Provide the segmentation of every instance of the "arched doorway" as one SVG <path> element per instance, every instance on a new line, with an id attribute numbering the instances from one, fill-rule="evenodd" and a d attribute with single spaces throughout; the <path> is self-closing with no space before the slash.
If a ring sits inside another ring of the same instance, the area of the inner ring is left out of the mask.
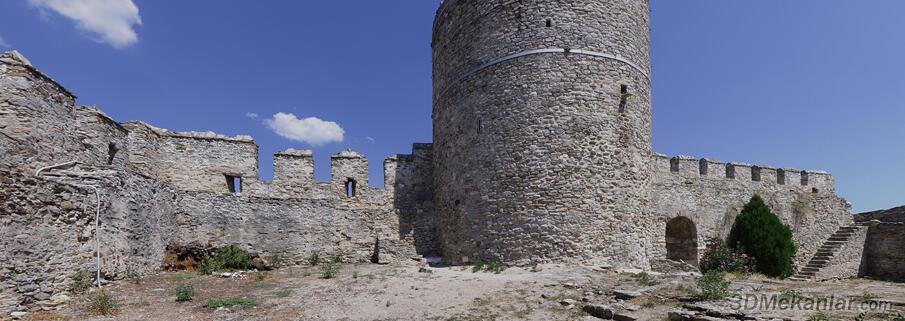
<path id="1" fill-rule="evenodd" d="M 698 248 L 696 227 L 693 221 L 686 217 L 679 216 L 673 219 L 668 222 L 666 228 L 666 237 L 667 259 L 678 261 L 680 260 L 693 265 L 698 265 Z"/>

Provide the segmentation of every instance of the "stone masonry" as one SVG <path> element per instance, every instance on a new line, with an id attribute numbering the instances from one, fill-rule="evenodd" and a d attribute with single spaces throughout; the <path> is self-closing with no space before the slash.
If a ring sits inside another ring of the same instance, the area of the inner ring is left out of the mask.
<path id="1" fill-rule="evenodd" d="M 258 147 L 250 136 L 229 137 L 209 132 L 173 132 L 138 121 L 118 123 L 95 107 L 76 106 L 76 97 L 15 51 L 0 55 L 0 253 L 6 260 L 0 264 L 0 312 L 49 310 L 67 301 L 67 287 L 76 271 L 93 272 L 98 253 L 104 281 L 158 272 L 169 249 L 238 246 L 262 257 L 279 254 L 296 263 L 315 252 L 341 255 L 346 261 L 408 264 L 436 254 L 454 265 L 489 259 L 517 265 L 556 262 L 650 269 L 676 260 L 696 264 L 709 238 L 725 236 L 743 205 L 755 194 L 761 195 L 782 220 L 792 228 L 799 251 L 795 261 L 800 270 L 823 255 L 829 243 L 839 250 L 818 278 L 870 275 L 902 279 L 895 267 L 903 259 L 883 249 L 902 249 L 900 226 L 882 226 L 858 231 L 840 247 L 831 237 L 854 226 L 849 204 L 835 194 L 835 179 L 827 173 L 656 154 L 651 148 L 651 102 L 649 8 L 647 0 L 577 1 L 446 0 L 438 8 L 433 31 L 433 144 L 414 144 L 411 154 L 392 155 L 384 160 L 383 188 L 371 188 L 367 157 L 350 150 L 331 156 L 331 180 L 315 181 L 313 152 L 291 149 L 273 155 L 274 173 L 272 181 L 260 180 Z"/>

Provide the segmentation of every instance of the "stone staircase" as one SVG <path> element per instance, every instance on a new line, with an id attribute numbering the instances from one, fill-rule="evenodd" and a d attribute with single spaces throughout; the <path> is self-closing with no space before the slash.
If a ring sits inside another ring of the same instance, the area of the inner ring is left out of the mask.
<path id="1" fill-rule="evenodd" d="M 814 256 L 804 268 L 800 269 L 798 273 L 789 279 L 795 281 L 804 281 L 811 280 L 822 269 L 827 266 L 843 245 L 847 243 L 855 233 L 864 227 L 860 225 L 842 227 L 825 241 Z"/>

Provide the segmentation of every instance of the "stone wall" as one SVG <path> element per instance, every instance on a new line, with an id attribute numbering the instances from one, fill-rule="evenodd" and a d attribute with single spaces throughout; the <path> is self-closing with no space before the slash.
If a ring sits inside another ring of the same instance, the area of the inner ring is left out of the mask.
<path id="1" fill-rule="evenodd" d="M 874 220 L 885 222 L 905 222 L 905 206 L 884 210 L 862 213 L 855 216 L 855 220 L 859 222 L 868 222 Z"/>
<path id="2" fill-rule="evenodd" d="M 664 155 L 655 155 L 651 164 L 653 186 L 651 196 L 655 218 L 652 228 L 656 241 L 651 250 L 655 257 L 666 258 L 666 226 L 669 221 L 679 216 L 691 219 L 696 229 L 699 254 L 702 255 L 707 240 L 712 237 L 726 237 L 743 206 L 756 194 L 761 196 L 780 219 L 792 229 L 794 240 L 800 247 L 795 259 L 796 266 L 804 266 L 826 239 L 841 227 L 853 224 L 849 205 L 835 194 L 834 178 L 827 173 L 786 168 L 781 169 L 738 163 L 729 163 L 681 156 L 669 158 Z"/>
<path id="3" fill-rule="evenodd" d="M 80 166 L 62 170 L 53 170 L 40 177 L 3 166 L 0 170 L 0 256 L 4 258 L 0 264 L 0 311 L 34 311 L 55 306 L 66 301 L 66 293 L 76 271 L 84 271 L 93 279 L 95 268 L 95 222 L 97 203 L 94 192 L 83 185 L 97 185 L 100 195 L 100 242 L 103 278 L 108 279 L 121 279 L 132 273 L 140 275 L 157 272 L 166 246 L 171 241 L 176 227 L 174 218 L 176 193 L 166 186 L 143 176 L 105 169 Z"/>
<path id="4" fill-rule="evenodd" d="M 650 241 L 643 222 L 649 221 L 649 154 L 651 150 L 648 0 L 620 1 L 514 1 L 494 0 L 486 1 L 445 1 L 438 11 L 433 34 L 433 61 L 434 181 L 440 242 L 446 260 L 462 263 L 480 259 L 520 264 L 556 261 L 638 267 L 649 267 L 646 251 Z"/>
<path id="5" fill-rule="evenodd" d="M 905 282 L 905 249 L 905 223 L 881 223 L 870 225 L 866 241 L 864 256 L 864 262 L 862 266 L 862 276 L 866 276 L 878 279 L 901 282 Z"/>

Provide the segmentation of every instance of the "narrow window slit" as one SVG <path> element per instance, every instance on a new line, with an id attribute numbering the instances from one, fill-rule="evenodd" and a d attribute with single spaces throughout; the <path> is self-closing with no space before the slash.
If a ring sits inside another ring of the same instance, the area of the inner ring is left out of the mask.
<path id="1" fill-rule="evenodd" d="M 551 19 L 547 19 L 545 23 L 546 27 L 548 28 L 552 27 L 552 21 Z"/>
<path id="2" fill-rule="evenodd" d="M 237 176 L 225 175 L 229 193 L 238 194 L 240 194 L 242 190 L 242 180 L 240 176 Z"/>
<path id="3" fill-rule="evenodd" d="M 627 103 L 627 99 L 633 95 L 628 92 L 628 85 L 624 84 L 620 86 L 620 96 L 619 113 L 624 113 L 626 108 Z"/>
<path id="4" fill-rule="evenodd" d="M 357 183 L 354 179 L 348 178 L 345 184 L 345 189 L 347 198 L 352 198 L 356 196 L 357 192 Z"/>

